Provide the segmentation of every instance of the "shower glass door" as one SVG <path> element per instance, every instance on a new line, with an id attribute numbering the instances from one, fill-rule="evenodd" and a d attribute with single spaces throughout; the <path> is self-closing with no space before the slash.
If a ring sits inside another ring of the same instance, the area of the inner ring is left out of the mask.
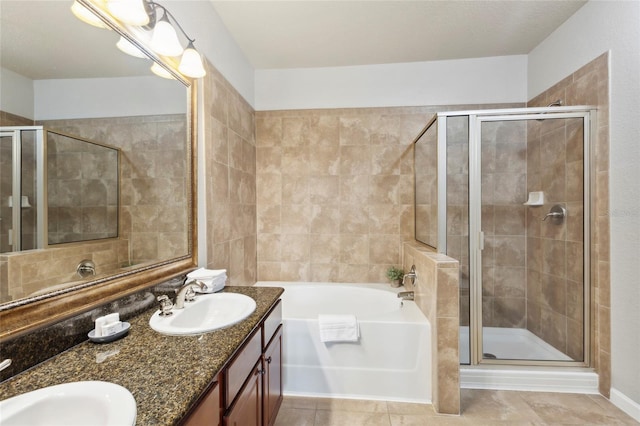
<path id="1" fill-rule="evenodd" d="M 37 185 L 38 179 L 43 183 L 43 160 L 42 127 L 36 126 L 0 128 L 0 253 L 34 249 L 42 246 L 41 240 L 43 219 L 37 207 L 42 204 L 43 190 L 43 185 Z"/>
<path id="2" fill-rule="evenodd" d="M 550 363 L 585 362 L 588 291 L 588 256 L 583 247 L 589 247 L 588 217 L 589 183 L 589 112 L 546 111 L 530 113 L 469 114 L 469 209 L 471 289 L 471 322 L 477 324 L 471 339 L 471 363 Z"/>

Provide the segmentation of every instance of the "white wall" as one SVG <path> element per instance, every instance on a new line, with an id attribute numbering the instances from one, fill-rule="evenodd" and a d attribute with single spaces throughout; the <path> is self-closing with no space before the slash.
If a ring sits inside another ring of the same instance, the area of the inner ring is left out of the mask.
<path id="1" fill-rule="evenodd" d="M 155 76 L 137 77 L 39 80 L 34 81 L 35 98 L 34 107 L 36 120 L 47 120 L 77 118 L 112 117 L 171 114 L 186 113 L 188 101 L 186 95 L 185 87 L 180 83 Z"/>
<path id="2" fill-rule="evenodd" d="M 327 68 L 315 68 L 255 70 L 255 110 L 267 110 L 399 106 L 526 102 L 526 55 L 439 61 Z"/>
<path id="3" fill-rule="evenodd" d="M 207 58 L 234 87 L 250 105 L 254 107 L 254 69 L 224 25 L 221 19 L 213 7 L 210 1 L 206 0 L 187 1 L 183 0 L 171 0 L 160 2 L 168 8 L 180 23 L 190 37 L 196 39 L 195 44 L 196 49 Z"/>
<path id="4" fill-rule="evenodd" d="M 0 68 L 0 110 L 14 114 L 29 119 L 34 119 L 34 86 L 32 80 L 5 68 Z"/>
<path id="5" fill-rule="evenodd" d="M 530 53 L 528 69 L 528 94 L 531 98 L 606 51 L 610 51 L 610 184 L 611 256 L 612 401 L 621 406 L 627 404 L 640 422 L 640 206 L 640 70 L 640 1 L 590 1 Z"/>

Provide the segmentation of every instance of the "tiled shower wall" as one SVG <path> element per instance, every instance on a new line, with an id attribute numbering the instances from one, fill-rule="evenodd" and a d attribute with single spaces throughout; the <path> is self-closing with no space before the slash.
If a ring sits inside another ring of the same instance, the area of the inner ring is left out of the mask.
<path id="1" fill-rule="evenodd" d="M 256 160 L 255 122 L 253 109 L 212 65 L 207 63 L 207 76 L 202 79 L 204 98 L 204 135 L 207 217 L 207 267 L 215 269 L 227 269 L 230 285 L 252 285 L 257 281 L 256 262 Z"/>
<path id="2" fill-rule="evenodd" d="M 413 207 L 414 199 L 412 142 L 437 108 L 390 108 L 272 111 L 256 113 L 257 179 L 258 280 L 353 282 L 386 282 L 385 273 L 388 266 L 401 264 L 401 241 L 413 239 Z"/>
<path id="3" fill-rule="evenodd" d="M 525 269 L 527 260 L 526 251 L 525 218 L 526 184 L 527 180 L 526 167 L 526 125 L 522 122 L 486 122 L 482 124 L 481 143 L 482 170 L 481 179 L 481 214 L 482 230 L 485 235 L 485 248 L 482 253 L 482 300 L 483 327 L 526 327 L 526 278 Z"/>
<path id="4" fill-rule="evenodd" d="M 610 293 L 609 186 L 609 64 L 608 53 L 604 53 L 530 101 L 527 106 L 545 106 L 560 98 L 565 105 L 592 105 L 598 107 L 596 143 L 594 147 L 595 161 L 593 165 L 595 181 L 591 213 L 591 281 L 592 285 L 591 294 L 591 345 L 592 363 L 599 375 L 599 391 L 608 398 L 611 382 L 610 372 L 611 368 Z"/>
<path id="5" fill-rule="evenodd" d="M 545 201 L 543 206 L 527 207 L 527 264 L 526 287 L 527 291 L 526 328 L 565 354 L 578 361 L 583 360 L 584 297 L 583 270 L 583 185 L 583 119 L 574 118 L 537 121 L 529 121 L 527 132 L 527 191 L 544 191 Z M 556 203 L 566 208 L 567 217 L 559 221 L 548 218 L 542 221 Z"/>

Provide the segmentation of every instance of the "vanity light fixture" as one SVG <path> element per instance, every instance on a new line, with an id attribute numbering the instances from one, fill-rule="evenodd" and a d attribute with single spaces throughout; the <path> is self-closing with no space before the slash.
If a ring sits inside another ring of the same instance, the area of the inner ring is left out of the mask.
<path id="1" fill-rule="evenodd" d="M 84 6 L 77 1 L 74 1 L 71 7 L 72 13 L 79 19 L 84 22 L 88 24 L 96 27 L 105 29 L 110 28 L 93 13 Z"/>
<path id="2" fill-rule="evenodd" d="M 124 23 L 132 25 L 141 26 L 147 25 L 150 21 L 150 17 L 145 8 L 145 4 L 144 0 L 107 0 L 107 9 L 113 17 Z"/>
<path id="3" fill-rule="evenodd" d="M 150 69 L 154 74 L 160 77 L 168 79 L 175 79 L 171 73 L 170 73 L 156 62 L 154 62 Z"/>
<path id="4" fill-rule="evenodd" d="M 151 36 L 148 46 L 151 50 L 160 55 L 177 58 L 181 56 L 177 70 L 186 77 L 195 78 L 200 78 L 206 75 L 201 55 L 197 51 L 194 46 L 195 39 L 190 38 L 172 14 L 163 6 L 152 0 L 83 0 L 95 4 L 101 11 L 110 15 L 116 20 L 125 25 L 139 27 L 139 31 L 150 31 Z M 132 43 L 121 37 L 117 44 L 118 49 L 132 56 L 146 58 Z M 162 67 L 155 65 L 150 68 L 155 74 L 165 78 L 173 78 L 170 73 Z M 74 7 L 77 2 L 77 9 L 86 11 L 88 15 L 93 15 L 87 8 L 76 0 L 72 9 L 77 17 L 87 23 L 91 23 L 81 17 Z M 187 41 L 187 49 L 182 48 L 176 27 Z M 109 28 L 95 16 L 96 21 L 100 21 L 102 28 Z"/>
<path id="5" fill-rule="evenodd" d="M 200 55 L 194 47 L 193 43 L 191 40 L 183 53 L 178 69 L 182 74 L 196 78 L 200 78 L 205 76 L 206 74 Z"/>
<path id="6" fill-rule="evenodd" d="M 117 48 L 123 52 L 129 55 L 139 58 L 147 59 L 147 57 L 144 53 L 125 38 L 121 36 L 119 40 L 116 44 Z"/>
<path id="7" fill-rule="evenodd" d="M 166 9 L 163 8 L 163 16 L 155 24 L 152 35 L 150 45 L 151 49 L 157 53 L 162 55 L 175 57 L 181 55 L 184 50 L 179 41 L 177 33 L 169 21 Z"/>

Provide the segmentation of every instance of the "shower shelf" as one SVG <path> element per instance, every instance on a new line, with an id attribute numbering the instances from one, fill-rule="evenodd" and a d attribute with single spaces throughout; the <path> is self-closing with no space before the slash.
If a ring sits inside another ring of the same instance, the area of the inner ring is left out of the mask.
<path id="1" fill-rule="evenodd" d="M 528 200 L 524 203 L 523 204 L 527 206 L 542 206 L 544 203 L 544 192 L 540 191 L 535 191 L 537 192 L 529 192 Z"/>

